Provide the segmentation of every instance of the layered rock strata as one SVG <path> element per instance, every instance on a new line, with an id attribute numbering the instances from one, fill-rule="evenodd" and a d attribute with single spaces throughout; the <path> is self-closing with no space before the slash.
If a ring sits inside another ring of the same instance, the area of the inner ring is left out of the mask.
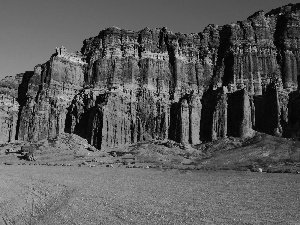
<path id="1" fill-rule="evenodd" d="M 171 139 L 184 144 L 198 144 L 202 141 L 209 141 L 230 136 L 247 137 L 252 135 L 253 129 L 275 135 L 281 135 L 298 139 L 300 134 L 299 120 L 297 112 L 299 107 L 298 80 L 300 73 L 300 3 L 275 9 L 268 13 L 261 11 L 254 14 L 246 20 L 222 26 L 208 25 L 203 32 L 192 34 L 173 33 L 166 28 L 154 29 L 146 28 L 138 32 L 111 27 L 102 31 L 95 37 L 85 40 L 80 53 L 68 53 L 64 47 L 58 48 L 49 61 L 41 65 L 37 65 L 32 73 L 25 75 L 19 83 L 17 102 L 19 106 L 19 114 L 16 125 L 12 125 L 16 140 L 34 141 L 46 138 L 55 138 L 64 132 L 75 133 L 85 138 L 97 148 L 114 147 L 151 139 Z M 14 139 L 4 138 L 7 142 Z M 5 109 L 5 113 L 13 111 Z"/>
<path id="2" fill-rule="evenodd" d="M 84 77 L 85 63 L 79 59 L 77 60 L 70 59 L 70 54 L 66 53 L 64 48 L 61 49 L 64 51 L 56 52 L 49 61 L 44 64 L 35 66 L 33 73 L 24 78 L 24 87 L 21 91 L 19 100 L 20 104 L 20 113 L 17 139 L 27 141 L 35 141 L 47 138 L 55 138 L 64 132 L 67 109 L 71 101 L 78 91 L 81 90 L 84 84 Z M 21 99 L 24 95 L 25 99 L 23 102 Z"/>

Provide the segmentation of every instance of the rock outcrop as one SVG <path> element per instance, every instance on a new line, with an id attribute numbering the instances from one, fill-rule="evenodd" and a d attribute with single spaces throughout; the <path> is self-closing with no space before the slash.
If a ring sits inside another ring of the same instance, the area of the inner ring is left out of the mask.
<path id="1" fill-rule="evenodd" d="M 17 100 L 18 98 L 18 89 L 20 88 L 24 75 L 31 72 L 26 72 L 23 74 L 19 74 L 14 77 L 9 76 L 0 81 L 0 144 L 4 143 L 13 142 L 17 138 L 18 122 L 19 104 Z"/>
<path id="2" fill-rule="evenodd" d="M 36 66 L 33 72 L 25 73 L 22 77 L 3 80 L 0 86 L 4 93 L 1 117 L 2 126 L 9 127 L 10 133 L 3 135 L 3 141 L 23 140 L 32 141 L 57 138 L 63 132 L 74 133 L 86 139 L 97 148 L 113 147 L 130 144 L 150 139 L 170 139 L 187 145 L 224 138 L 228 136 L 243 137 L 251 136 L 255 130 L 286 137 L 300 138 L 300 131 L 298 78 L 300 71 L 300 4 L 291 4 L 266 13 L 262 11 L 255 13 L 246 20 L 222 26 L 208 25 L 203 32 L 192 34 L 173 33 L 166 28 L 154 29 L 146 28 L 138 32 L 111 27 L 102 31 L 95 37 L 85 40 L 80 53 L 68 53 L 64 47 L 58 48 L 49 61 L 44 64 Z M 6 85 L 12 79 L 15 85 Z"/>
<path id="3" fill-rule="evenodd" d="M 27 88 L 23 89 L 24 93 L 19 93 L 23 96 L 27 96 L 25 101 L 20 101 L 20 113 L 18 135 L 18 140 L 31 141 L 36 141 L 47 138 L 55 138 L 64 132 L 67 108 L 73 98 L 79 90 L 81 90 L 84 84 L 84 79 L 85 63 L 80 60 L 80 56 L 75 60 L 70 57 L 71 54 L 66 53 L 64 48 L 61 48 L 62 51 L 56 52 L 49 61 L 42 65 L 38 65 L 34 68 L 34 72 L 27 77 L 27 83 Z"/>

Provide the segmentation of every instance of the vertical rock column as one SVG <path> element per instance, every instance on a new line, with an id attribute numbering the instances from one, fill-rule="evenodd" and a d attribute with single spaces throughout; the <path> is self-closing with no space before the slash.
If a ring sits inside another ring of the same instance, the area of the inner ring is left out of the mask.
<path id="1" fill-rule="evenodd" d="M 244 138 L 247 137 L 251 136 L 253 134 L 251 118 L 251 108 L 250 101 L 248 93 L 244 90 L 242 90 L 242 100 L 241 107 L 243 107 L 242 112 L 243 114 L 241 123 L 240 128 L 240 137 Z"/>
<path id="2" fill-rule="evenodd" d="M 189 107 L 188 103 L 186 99 L 183 99 L 181 103 L 180 120 L 181 118 L 181 127 L 180 142 L 183 144 L 188 144 L 189 142 L 189 133 L 190 129 L 189 118 Z"/>
<path id="3" fill-rule="evenodd" d="M 214 140 L 216 140 L 220 138 L 224 138 L 227 137 L 227 97 L 226 93 L 223 90 L 219 93 L 218 94 L 217 103 L 214 110 L 213 114 L 212 129 L 212 135 L 211 139 Z"/>
<path id="4" fill-rule="evenodd" d="M 292 71 L 291 54 L 289 51 L 286 51 L 284 54 L 284 61 L 283 68 L 284 84 L 284 88 L 289 89 L 292 87 L 292 78 L 293 80 Z"/>
<path id="5" fill-rule="evenodd" d="M 200 129 L 201 113 L 202 107 L 200 99 L 200 96 L 193 96 L 191 97 L 190 108 L 190 143 L 194 145 L 199 144 L 200 144 Z"/>
<path id="6" fill-rule="evenodd" d="M 12 112 L 11 117 L 10 132 L 9 140 L 7 141 L 11 142 L 15 140 L 16 136 L 16 130 L 18 118 L 18 114 L 17 111 L 13 111 L 15 112 Z"/>

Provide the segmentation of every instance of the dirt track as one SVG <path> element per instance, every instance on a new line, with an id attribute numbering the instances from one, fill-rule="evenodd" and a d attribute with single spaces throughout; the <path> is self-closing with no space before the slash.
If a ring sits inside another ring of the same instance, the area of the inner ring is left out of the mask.
<path id="1" fill-rule="evenodd" d="M 300 176 L 291 174 L 273 174 L 242 172 L 203 172 L 199 171 L 183 173 L 177 170 L 132 169 L 96 167 L 73 167 L 14 165 L 0 165 L 0 200 L 1 224 L 295 224 L 300 223 L 299 209 L 300 205 Z"/>

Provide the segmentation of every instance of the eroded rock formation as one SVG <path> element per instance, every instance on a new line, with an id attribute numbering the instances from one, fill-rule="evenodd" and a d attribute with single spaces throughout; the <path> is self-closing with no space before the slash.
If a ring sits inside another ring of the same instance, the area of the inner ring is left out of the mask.
<path id="1" fill-rule="evenodd" d="M 111 27 L 102 31 L 95 37 L 85 40 L 80 53 L 68 53 L 64 47 L 58 48 L 49 61 L 35 67 L 34 71 L 15 78 L 6 78 L 0 85 L 4 92 L 1 113 L 1 125 L 9 128 L 9 134 L 3 134 L 3 141 L 23 140 L 28 141 L 35 141 L 46 138 L 57 138 L 62 132 L 75 133 L 86 139 L 97 148 L 114 147 L 151 139 L 171 139 L 184 144 L 198 144 L 202 141 L 209 141 L 229 136 L 248 137 L 256 130 L 271 134 L 299 139 L 300 135 L 300 121 L 298 113 L 300 108 L 298 85 L 300 70 L 300 4 L 291 4 L 266 13 L 262 11 L 255 13 L 246 20 L 222 26 L 208 25 L 203 32 L 192 34 L 173 33 L 166 28 L 154 29 L 146 28 L 138 32 Z M 11 88 L 4 85 L 11 80 L 16 85 Z"/>

